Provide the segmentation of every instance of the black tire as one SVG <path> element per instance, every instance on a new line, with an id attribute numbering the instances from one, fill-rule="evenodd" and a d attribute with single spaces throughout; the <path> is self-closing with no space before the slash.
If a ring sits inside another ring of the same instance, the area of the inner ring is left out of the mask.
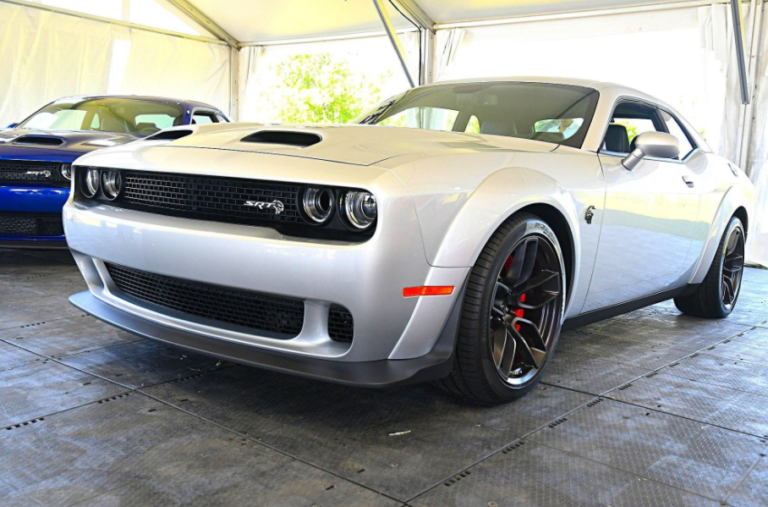
<path id="1" fill-rule="evenodd" d="M 744 261 L 744 246 L 746 235 L 741 219 L 733 216 L 720 241 L 714 258 L 705 278 L 699 287 L 692 294 L 675 298 L 674 302 L 677 308 L 685 314 L 698 317 L 722 319 L 728 316 L 734 309 L 740 292 Z"/>
<path id="2" fill-rule="evenodd" d="M 566 286 L 564 263 L 559 243 L 554 232 L 548 224 L 536 216 L 528 213 L 521 213 L 508 220 L 495 232 L 484 248 L 470 274 L 464 297 L 453 366 L 449 376 L 437 382 L 437 386 L 478 403 L 497 404 L 520 398 L 533 389 L 541 377 L 557 344 L 564 315 Z M 545 346 L 530 346 L 530 339 L 523 335 L 538 336 L 533 341 Z M 515 281 L 509 284 L 513 291 L 500 282 Z M 508 345 L 512 354 L 504 355 Z M 526 268 L 532 255 L 531 269 Z M 524 259 L 515 263 L 514 256 Z M 527 303 L 524 289 L 529 292 Z M 520 315 L 520 305 L 526 308 Z M 508 370 L 509 374 L 506 378 L 502 372 Z M 527 311 L 529 320 L 523 319 Z"/>

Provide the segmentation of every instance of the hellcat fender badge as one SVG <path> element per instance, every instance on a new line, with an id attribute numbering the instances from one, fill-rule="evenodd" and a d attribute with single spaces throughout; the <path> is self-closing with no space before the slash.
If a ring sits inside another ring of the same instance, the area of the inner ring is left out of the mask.
<path id="1" fill-rule="evenodd" d="M 593 220 L 594 216 L 594 212 L 596 208 L 595 206 L 589 206 L 586 211 L 585 215 L 585 219 L 587 224 L 591 224 Z"/>
<path id="2" fill-rule="evenodd" d="M 261 210 L 272 209 L 274 210 L 276 215 L 280 214 L 285 210 L 285 206 L 283 202 L 278 200 L 275 200 L 271 202 L 255 201 L 246 201 L 243 206 L 253 207 L 257 208 Z"/>

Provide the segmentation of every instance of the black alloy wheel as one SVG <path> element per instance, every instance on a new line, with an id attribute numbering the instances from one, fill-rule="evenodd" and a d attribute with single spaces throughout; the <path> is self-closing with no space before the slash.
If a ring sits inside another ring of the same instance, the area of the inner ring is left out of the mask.
<path id="1" fill-rule="evenodd" d="M 528 213 L 521 213 L 509 219 L 489 239 L 471 271 L 465 289 L 453 366 L 449 376 L 436 383 L 443 389 L 477 402 L 496 404 L 520 398 L 532 389 L 541 377 L 556 347 L 564 315 L 566 296 L 566 271 L 558 237 L 547 223 L 538 217 Z"/>

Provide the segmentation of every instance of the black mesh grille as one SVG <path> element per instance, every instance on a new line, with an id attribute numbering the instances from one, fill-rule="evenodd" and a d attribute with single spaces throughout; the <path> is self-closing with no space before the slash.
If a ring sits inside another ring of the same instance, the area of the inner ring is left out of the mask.
<path id="1" fill-rule="evenodd" d="M 264 222 L 303 223 L 298 207 L 299 186 L 289 184 L 228 178 L 157 173 L 125 171 L 125 192 L 115 203 L 121 207 L 149 211 L 162 214 L 222 222 L 241 223 Z"/>
<path id="2" fill-rule="evenodd" d="M 304 303 L 299 300 L 278 297 L 159 275 L 107 263 L 107 268 L 116 286 L 129 297 L 195 316 L 277 334 L 276 338 L 292 338 L 299 334 L 303 326 L 304 314 Z"/>
<path id="3" fill-rule="evenodd" d="M 61 175 L 60 169 L 63 164 L 54 162 L 32 161 L 0 160 L 0 182 L 26 182 L 47 183 L 62 187 L 69 187 L 71 183 Z"/>
<path id="4" fill-rule="evenodd" d="M 348 309 L 342 306 L 333 304 L 330 308 L 328 329 L 329 335 L 333 341 L 350 343 L 353 341 L 354 325 L 352 316 Z"/>
<path id="5" fill-rule="evenodd" d="M 0 212 L 0 235 L 39 236 L 60 236 L 64 234 L 62 215 L 59 213 L 16 213 Z"/>

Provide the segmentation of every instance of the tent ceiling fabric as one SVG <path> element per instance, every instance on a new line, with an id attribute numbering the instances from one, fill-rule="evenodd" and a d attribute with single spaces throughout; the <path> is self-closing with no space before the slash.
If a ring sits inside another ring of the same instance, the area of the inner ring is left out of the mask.
<path id="1" fill-rule="evenodd" d="M 382 26 L 372 0 L 226 0 L 189 0 L 192 4 L 241 42 L 264 42 L 295 39 L 342 36 L 361 33 L 382 31 Z M 679 2 L 683 0 L 445 0 L 414 0 L 438 24 L 560 13 L 566 12 Z M 396 28 L 406 28 L 412 26 L 391 7 L 390 15 Z"/>

